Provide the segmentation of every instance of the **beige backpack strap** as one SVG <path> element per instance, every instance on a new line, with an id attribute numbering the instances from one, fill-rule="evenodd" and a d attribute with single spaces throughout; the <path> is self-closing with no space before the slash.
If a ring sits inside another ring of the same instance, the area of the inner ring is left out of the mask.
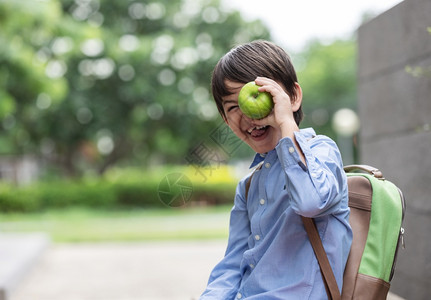
<path id="1" fill-rule="evenodd" d="M 334 275 L 325 251 L 317 229 L 314 219 L 301 216 L 307 233 L 315 254 L 317 258 L 328 297 L 328 299 L 333 300 L 340 300 L 341 298 L 340 292 Z"/>

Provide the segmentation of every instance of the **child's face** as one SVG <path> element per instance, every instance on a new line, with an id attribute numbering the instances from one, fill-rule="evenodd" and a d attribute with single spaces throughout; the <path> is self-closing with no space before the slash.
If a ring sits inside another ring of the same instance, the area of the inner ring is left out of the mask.
<path id="1" fill-rule="evenodd" d="M 223 98 L 223 106 L 226 116 L 225 121 L 227 124 L 236 135 L 245 142 L 257 153 L 266 153 L 274 149 L 281 138 L 281 132 L 280 128 L 269 126 L 259 126 L 254 123 L 254 121 L 243 114 L 238 105 L 238 95 L 244 84 L 227 80 L 225 81 L 226 87 L 233 93 Z"/>

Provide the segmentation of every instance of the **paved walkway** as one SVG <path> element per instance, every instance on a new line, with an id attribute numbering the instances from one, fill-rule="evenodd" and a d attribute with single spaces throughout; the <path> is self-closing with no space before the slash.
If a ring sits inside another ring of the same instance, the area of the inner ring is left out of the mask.
<path id="1" fill-rule="evenodd" d="M 225 241 L 196 241 L 192 242 L 163 242 L 112 244 L 51 244 L 48 249 L 30 271 L 14 289 L 8 300 L 148 300 L 174 300 L 178 299 L 185 300 L 197 299 L 204 288 L 210 271 L 223 255 L 225 248 Z M 396 300 L 401 299 L 392 295 L 389 300 Z"/>
<path id="2" fill-rule="evenodd" d="M 169 242 L 110 244 L 52 244 L 39 261 L 11 294 L 10 300 L 136 300 L 186 299 L 185 300 L 197 299 L 205 287 L 211 269 L 222 256 L 225 248 L 225 242 L 211 241 L 200 241 L 198 242 L 183 242 L 179 243 Z"/>

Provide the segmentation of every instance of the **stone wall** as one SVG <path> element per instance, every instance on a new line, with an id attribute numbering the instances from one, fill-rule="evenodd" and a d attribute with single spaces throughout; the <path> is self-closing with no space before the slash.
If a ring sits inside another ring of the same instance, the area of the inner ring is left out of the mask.
<path id="1" fill-rule="evenodd" d="M 405 218 L 406 240 L 406 250 L 400 249 L 395 276 L 392 282 L 391 291 L 407 299 L 429 299 L 431 292 L 431 109 L 431 0 L 406 0 L 362 26 L 358 30 L 359 57 L 358 84 L 358 108 L 361 121 L 360 142 L 360 162 L 373 165 L 381 169 L 384 175 L 401 188 L 405 195 L 407 203 L 407 212 Z"/>

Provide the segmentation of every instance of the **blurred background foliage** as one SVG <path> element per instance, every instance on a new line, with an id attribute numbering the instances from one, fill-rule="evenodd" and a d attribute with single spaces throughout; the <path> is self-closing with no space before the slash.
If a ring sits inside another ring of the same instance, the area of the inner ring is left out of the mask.
<path id="1" fill-rule="evenodd" d="M 293 57 L 298 61 L 295 65 L 297 66 L 298 79 L 304 94 L 303 104 L 306 115 L 302 126 L 311 126 L 315 128 L 317 133 L 324 134 L 336 139 L 336 134 L 331 125 L 331 119 L 335 112 L 341 108 L 349 108 L 356 111 L 356 101 L 357 97 L 356 82 L 356 43 L 352 40 L 339 40 L 335 41 L 330 44 L 323 44 L 318 41 L 310 41 L 309 45 L 302 52 Z"/>
<path id="2" fill-rule="evenodd" d="M 244 21 L 239 12 L 225 9 L 218 0 L 160 0 L 156 1 L 118 0 L 0 0 L 0 157 L 17 157 L 31 155 L 40 163 L 39 179 L 82 178 L 91 174 L 97 176 L 104 175 L 111 169 L 138 167 L 144 172 L 156 166 L 185 165 L 191 152 L 208 139 L 213 129 L 223 126 L 209 91 L 211 72 L 218 59 L 234 45 L 257 39 L 271 39 L 270 32 L 261 21 Z M 329 43 L 313 39 L 301 52 L 291 53 L 304 94 L 305 119 L 302 127 L 313 126 L 317 132 L 336 138 L 330 123 L 333 113 L 341 107 L 356 108 L 356 45 L 353 38 Z M 240 146 L 223 158 L 223 163 L 234 160 L 249 159 L 252 154 L 246 146 Z M 33 201 L 34 208 L 43 206 L 37 197 Z M 17 198 L 2 187 L 9 200 Z M 214 152 L 221 151 L 212 145 Z"/>
<path id="3" fill-rule="evenodd" d="M 4 1 L 0 1 L 0 48 L 0 75 L 2 134 L 0 150 L 3 154 L 35 153 L 50 166 L 67 175 L 77 176 L 87 169 L 99 173 L 116 164 L 151 164 L 184 163 L 184 155 L 220 121 L 209 93 L 209 78 L 216 61 L 234 44 L 260 38 L 269 39 L 268 30 L 258 21 L 245 23 L 238 12 L 223 11 L 218 0 L 150 1 L 100 1 L 96 0 Z"/>

